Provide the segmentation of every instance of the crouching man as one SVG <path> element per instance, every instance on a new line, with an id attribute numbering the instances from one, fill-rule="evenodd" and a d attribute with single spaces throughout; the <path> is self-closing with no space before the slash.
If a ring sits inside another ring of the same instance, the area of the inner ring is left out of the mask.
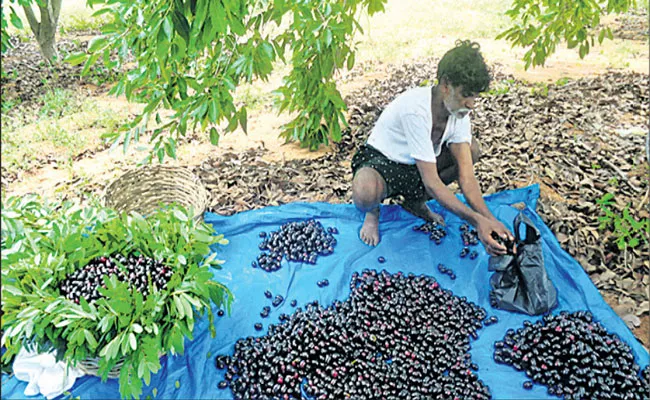
<path id="1" fill-rule="evenodd" d="M 428 221 L 444 222 L 441 216 L 431 211 L 425 203 L 429 198 L 435 199 L 444 207 L 475 227 L 481 241 L 490 255 L 505 254 L 506 248 L 494 239 L 490 233 L 495 232 L 504 239 L 514 240 L 512 233 L 492 215 L 485 203 L 472 166 L 479 158 L 479 143 L 471 135 L 470 112 L 474 108 L 476 96 L 488 89 L 490 81 L 489 72 L 476 42 L 458 41 L 455 48 L 447 52 L 439 62 L 437 72 L 438 85 L 430 87 L 419 87 L 408 90 L 391 102 L 381 114 L 367 141 L 353 157 L 353 200 L 357 208 L 366 213 L 360 233 L 361 240 L 372 247 L 380 242 L 379 227 L 380 205 L 384 199 L 399 195 L 406 198 L 402 206 L 411 213 Z M 456 179 L 470 207 L 459 201 L 447 186 Z"/>

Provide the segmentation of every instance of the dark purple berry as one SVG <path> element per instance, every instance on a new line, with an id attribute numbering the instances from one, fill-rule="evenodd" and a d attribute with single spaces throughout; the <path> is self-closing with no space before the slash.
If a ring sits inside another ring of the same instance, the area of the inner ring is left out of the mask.
<path id="1" fill-rule="evenodd" d="M 379 256 L 381 257 L 378 257 L 378 262 L 380 263 L 384 263 L 386 261 L 384 257 L 383 256 Z"/>
<path id="2" fill-rule="evenodd" d="M 462 258 L 466 257 L 469 253 L 470 251 L 468 247 L 463 247 L 462 251 L 461 249 L 460 257 Z"/>

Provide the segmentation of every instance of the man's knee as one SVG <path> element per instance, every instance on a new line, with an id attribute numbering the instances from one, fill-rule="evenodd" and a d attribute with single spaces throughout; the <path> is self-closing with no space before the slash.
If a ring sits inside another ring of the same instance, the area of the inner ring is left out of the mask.
<path id="1" fill-rule="evenodd" d="M 385 185 L 380 174 L 371 168 L 360 168 L 354 176 L 352 187 L 354 204 L 363 211 L 368 211 L 376 207 L 382 201 L 385 196 Z"/>
<path id="2" fill-rule="evenodd" d="M 477 163 L 480 157 L 481 153 L 480 148 L 480 144 L 476 138 L 472 138 L 471 147 L 470 145 L 471 151 L 472 163 L 475 164 Z"/>

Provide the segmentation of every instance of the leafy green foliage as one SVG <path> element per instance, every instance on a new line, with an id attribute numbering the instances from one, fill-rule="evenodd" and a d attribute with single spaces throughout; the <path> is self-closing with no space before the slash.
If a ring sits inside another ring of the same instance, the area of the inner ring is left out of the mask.
<path id="1" fill-rule="evenodd" d="M 514 45 L 530 48 L 524 55 L 525 67 L 543 65 L 548 56 L 554 53 L 560 41 L 565 41 L 570 49 L 578 48 L 580 58 L 584 58 L 595 44 L 596 37 L 600 45 L 606 37 L 613 40 L 613 35 L 610 28 L 599 27 L 601 14 L 625 13 L 630 7 L 635 5 L 635 0 L 597 0 L 575 1 L 523 0 L 514 0 L 513 7 L 505 13 L 512 18 L 514 26 L 498 35 L 497 39 L 505 38 Z"/>
<path id="2" fill-rule="evenodd" d="M 8 198 L 2 209 L 2 326 L 4 330 L 1 343 L 8 349 L 2 357 L 3 364 L 8 364 L 23 346 L 35 346 L 41 350 L 56 348 L 58 357 L 74 365 L 81 360 L 98 357 L 99 372 L 103 380 L 119 359 L 124 361 L 119 378 L 121 397 L 138 397 L 142 391 L 142 382 L 149 384 L 151 375 L 160 369 L 159 355 L 169 352 L 183 354 L 185 337 L 191 340 L 195 321 L 207 313 L 211 334 L 215 336 L 211 303 L 230 310 L 232 295 L 226 287 L 212 279 L 210 267 L 219 268 L 222 262 L 210 248 L 229 243 L 222 235 L 216 235 L 211 226 L 194 221 L 187 209 L 176 206 L 165 208 L 145 218 L 135 213 L 127 215 L 96 205 L 80 209 L 67 202 L 49 204 L 34 196 Z M 92 259 L 117 253 L 128 254 L 132 252 L 164 261 L 174 272 L 165 290 L 153 291 L 145 301 L 139 292 L 130 290 L 127 283 L 119 281 L 113 276 L 104 278 L 106 287 L 98 290 L 104 297 L 91 304 L 82 299 L 79 305 L 60 295 L 57 284 L 68 274 L 83 267 Z"/>
<path id="3" fill-rule="evenodd" d="M 625 207 L 621 213 L 612 210 L 615 195 L 612 193 L 607 193 L 601 199 L 597 200 L 603 214 L 599 217 L 600 227 L 601 230 L 608 229 L 612 230 L 614 240 L 619 250 L 623 250 L 626 248 L 635 248 L 642 244 L 646 246 L 650 244 L 650 219 L 646 218 L 636 220 L 630 211 L 629 205 Z"/>
<path id="4" fill-rule="evenodd" d="M 549 93 L 549 85 L 546 83 L 536 83 L 530 90 L 530 94 L 533 96 L 537 96 L 545 98 L 547 98 Z"/>
<path id="5" fill-rule="evenodd" d="M 321 1 L 307 5 L 297 2 L 296 11 L 302 18 L 294 18 L 290 27 L 279 39 L 284 50 L 286 43 L 291 43 L 292 59 L 293 68 L 284 81 L 284 85 L 276 91 L 277 96 L 276 104 L 281 112 L 285 110 L 298 114 L 293 120 L 284 126 L 281 135 L 287 142 L 297 140 L 305 147 L 316 149 L 322 143 L 327 144 L 330 138 L 337 143 L 341 139 L 342 130 L 348 125 L 342 112 L 347 108 L 333 80 L 334 71 L 343 67 L 352 68 L 354 64 L 354 51 L 346 44 L 354 33 L 355 28 L 362 30 L 354 18 L 359 2 L 351 1 L 342 2 L 330 1 Z M 383 1 L 371 1 L 366 3 L 370 14 L 383 10 Z"/>
<path id="6" fill-rule="evenodd" d="M 562 77 L 556 81 L 556 85 L 559 86 L 564 86 L 570 82 L 570 78 L 566 77 Z"/>
<path id="7" fill-rule="evenodd" d="M 19 30 L 23 28 L 23 23 L 16 11 L 16 7 L 27 5 L 31 5 L 35 0 L 10 0 L 6 2 L 10 4 L 8 6 L 4 1 L 1 8 L 0 6 L 0 45 L 2 54 L 12 47 L 12 46 L 9 40 L 8 28 L 10 23 L 15 28 Z"/>
<path id="8" fill-rule="evenodd" d="M 281 134 L 287 141 L 296 140 L 313 149 L 330 140 L 338 140 L 346 123 L 342 112 L 346 107 L 333 81 L 334 72 L 344 67 L 351 68 L 354 64 L 354 52 L 348 43 L 359 26 L 354 18 L 362 5 L 370 14 L 381 11 L 386 0 L 351 0 L 343 2 L 332 0 L 309 2 L 295 0 L 219 1 L 200 0 L 147 2 L 89 0 L 90 5 L 107 4 L 96 13 L 112 13 L 114 22 L 103 26 L 103 35 L 94 39 L 86 53 L 73 54 L 66 59 L 73 64 L 84 63 L 84 73 L 102 57 L 107 68 L 118 68 L 132 52 L 137 66 L 116 83 L 111 94 L 124 94 L 129 100 L 146 102 L 143 112 L 122 129 L 106 136 L 107 141 L 130 143 L 137 142 L 147 123 L 154 119 L 159 125 L 152 134 L 152 152 L 143 162 L 175 156 L 176 142 L 190 130 L 210 131 L 210 142 L 216 145 L 223 132 L 234 132 L 238 127 L 247 132 L 247 105 L 234 103 L 233 95 L 237 86 L 258 79 L 267 80 L 276 61 L 290 62 L 293 68 L 276 92 L 278 109 L 297 113 L 296 118 L 285 126 Z M 174 113 L 170 120 L 162 121 L 160 109 L 171 109 Z M 116 51 L 119 58 L 111 62 L 110 53 Z"/>
<path id="9" fill-rule="evenodd" d="M 495 96 L 504 95 L 510 92 L 510 90 L 516 86 L 516 82 L 512 79 L 506 79 L 493 83 L 489 91 L 479 94 L 483 97 Z"/>

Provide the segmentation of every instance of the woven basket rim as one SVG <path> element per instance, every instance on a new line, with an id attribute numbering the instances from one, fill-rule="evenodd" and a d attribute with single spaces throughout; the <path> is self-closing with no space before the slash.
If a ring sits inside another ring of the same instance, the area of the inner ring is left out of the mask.
<path id="1" fill-rule="evenodd" d="M 99 371 L 99 366 L 98 364 L 100 359 L 101 358 L 97 357 L 80 360 L 77 364 L 77 368 L 81 370 L 87 375 L 100 376 Z M 122 357 L 117 360 L 116 364 L 108 373 L 108 378 L 119 378 L 121 368 L 125 359 L 126 358 Z M 162 358 L 166 353 L 164 352 L 158 352 L 159 358 Z"/>
<path id="2" fill-rule="evenodd" d="M 203 214 L 209 205 L 210 193 L 200 178 L 187 166 L 147 165 L 128 170 L 108 184 L 105 188 L 102 198 L 104 206 L 113 208 L 120 212 L 130 212 L 135 210 L 141 213 L 151 212 L 163 204 L 179 203 L 188 209 L 193 208 L 194 219 L 201 219 Z"/>

